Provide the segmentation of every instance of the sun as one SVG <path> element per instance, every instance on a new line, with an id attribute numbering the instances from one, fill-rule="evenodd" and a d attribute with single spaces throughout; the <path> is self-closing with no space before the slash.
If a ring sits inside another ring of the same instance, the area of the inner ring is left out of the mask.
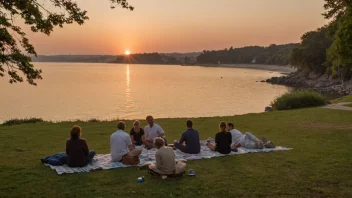
<path id="1" fill-rule="evenodd" d="M 130 51 L 128 50 L 126 50 L 125 53 L 125 55 L 130 55 Z"/>

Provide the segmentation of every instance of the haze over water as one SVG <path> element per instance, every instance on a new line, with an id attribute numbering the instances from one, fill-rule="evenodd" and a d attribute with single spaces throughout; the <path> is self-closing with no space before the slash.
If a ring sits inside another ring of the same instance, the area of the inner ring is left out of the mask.
<path id="1" fill-rule="evenodd" d="M 171 117 L 197 117 L 235 115 L 249 113 L 263 112 L 264 108 L 276 97 L 288 91 L 288 87 L 255 82 L 261 80 L 280 75 L 280 73 L 258 70 L 231 68 L 226 68 L 154 65 L 97 64 L 77 63 L 35 63 L 35 67 L 44 69 L 43 80 L 39 81 L 37 88 L 24 83 L 10 85 L 5 78 L 0 79 L 0 87 L 2 94 L 0 101 L 0 122 L 13 118 L 40 117 L 46 120 L 51 120 L 55 121 L 79 119 L 86 120 L 93 118 L 104 119 L 143 119 L 150 114 L 158 118 Z"/>

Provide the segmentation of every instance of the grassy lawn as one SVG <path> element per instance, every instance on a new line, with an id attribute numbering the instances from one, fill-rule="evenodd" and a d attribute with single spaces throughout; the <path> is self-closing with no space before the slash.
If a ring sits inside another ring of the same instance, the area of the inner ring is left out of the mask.
<path id="1" fill-rule="evenodd" d="M 352 104 L 348 104 L 344 106 L 351 107 L 352 107 Z"/>
<path id="2" fill-rule="evenodd" d="M 149 197 L 255 197 L 259 196 L 282 197 L 352 197 L 352 144 L 352 111 L 344 111 L 315 108 L 307 109 L 227 117 L 201 118 L 193 119 L 195 128 L 199 130 L 202 139 L 214 135 L 221 120 L 234 122 L 237 128 L 243 132 L 250 131 L 259 137 L 264 135 L 278 145 L 295 148 L 293 150 L 268 153 L 263 153 L 240 155 L 194 161 L 189 161 L 187 168 L 194 168 L 198 176 L 162 180 L 147 175 L 145 170 L 138 170 L 134 168 L 124 168 L 75 174 L 59 175 L 49 168 L 43 166 L 38 159 L 64 150 L 65 143 L 70 129 L 74 124 L 80 124 L 83 129 L 83 137 L 87 140 L 90 147 L 98 153 L 109 153 L 109 137 L 116 127 L 116 122 L 77 123 L 41 123 L 0 127 L 0 146 L 1 150 L 0 173 L 0 197 Z M 185 119 L 159 119 L 155 121 L 164 128 L 169 140 L 178 139 L 184 128 Z M 145 182 L 140 184 L 136 182 L 137 176 L 146 176 Z M 128 128 L 132 126 L 132 122 L 127 122 Z"/>
<path id="3" fill-rule="evenodd" d="M 347 95 L 349 96 L 345 96 L 334 100 L 329 101 L 332 103 L 336 103 L 347 102 L 352 102 L 352 95 Z"/>

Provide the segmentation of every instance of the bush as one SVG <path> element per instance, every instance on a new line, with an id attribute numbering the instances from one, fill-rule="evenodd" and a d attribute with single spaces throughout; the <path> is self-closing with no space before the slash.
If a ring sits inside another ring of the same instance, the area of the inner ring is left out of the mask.
<path id="1" fill-rule="evenodd" d="M 5 126 L 17 125 L 22 124 L 27 124 L 32 123 L 43 122 L 43 119 L 41 118 L 27 118 L 21 119 L 15 118 L 17 119 L 12 119 L 4 122 L 2 125 Z"/>
<path id="2" fill-rule="evenodd" d="M 302 108 L 322 106 L 327 104 L 325 97 L 318 93 L 313 91 L 299 90 L 298 91 L 294 91 L 289 93 L 287 93 L 275 99 L 271 104 L 274 110 L 286 110 Z"/>
<path id="3" fill-rule="evenodd" d="M 102 122 L 98 119 L 94 118 L 87 120 L 87 122 Z"/>

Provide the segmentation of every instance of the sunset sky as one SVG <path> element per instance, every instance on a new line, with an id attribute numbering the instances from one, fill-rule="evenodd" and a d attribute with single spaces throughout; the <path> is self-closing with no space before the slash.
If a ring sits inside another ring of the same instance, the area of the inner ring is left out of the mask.
<path id="1" fill-rule="evenodd" d="M 37 52 L 42 55 L 71 54 L 122 54 L 128 49 L 131 53 L 150 52 L 188 52 L 201 51 L 205 49 L 221 49 L 232 46 L 237 47 L 252 45 L 259 45 L 266 46 L 273 43 L 278 44 L 298 42 L 303 33 L 317 28 L 327 23 L 322 16 L 324 0 L 198 0 L 129 0 L 135 8 L 134 12 L 118 8 L 111 10 L 109 0 L 76 0 L 81 8 L 87 10 L 90 18 L 83 26 L 75 25 L 67 25 L 62 28 L 56 28 L 54 33 L 49 37 L 39 33 L 28 33 L 29 37 L 36 48 Z M 43 1 L 47 6 L 50 1 Z"/>

